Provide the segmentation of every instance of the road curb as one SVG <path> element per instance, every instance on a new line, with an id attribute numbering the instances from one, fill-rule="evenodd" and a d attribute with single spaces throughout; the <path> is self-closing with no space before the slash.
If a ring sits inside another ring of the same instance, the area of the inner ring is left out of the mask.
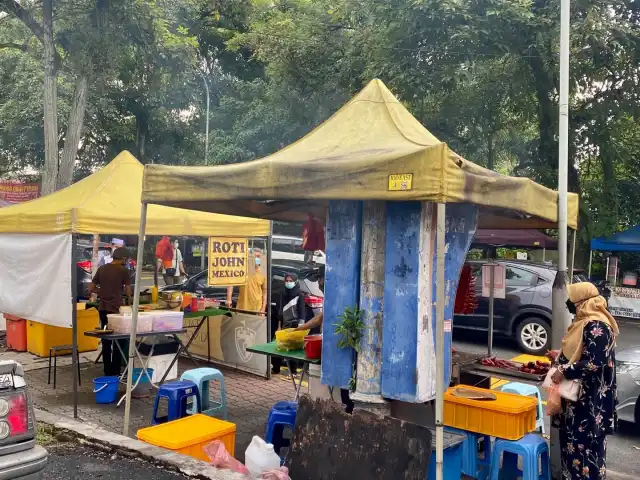
<path id="1" fill-rule="evenodd" d="M 119 454 L 131 458 L 140 458 L 163 467 L 183 474 L 189 477 L 212 480 L 246 480 L 245 476 L 231 471 L 218 469 L 202 461 L 164 449 L 121 435 L 110 432 L 92 424 L 53 414 L 43 410 L 35 409 L 35 413 L 37 422 L 48 425 L 60 433 L 66 433 L 101 450 Z"/>
<path id="2" fill-rule="evenodd" d="M 607 479 L 610 480 L 636 480 L 638 479 L 637 475 L 635 476 L 630 475 L 613 471 L 607 468 Z"/>

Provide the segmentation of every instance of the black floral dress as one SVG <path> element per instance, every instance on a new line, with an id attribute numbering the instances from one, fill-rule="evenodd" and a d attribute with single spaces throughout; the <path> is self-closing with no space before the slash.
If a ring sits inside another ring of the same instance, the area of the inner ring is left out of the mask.
<path id="1" fill-rule="evenodd" d="M 583 335 L 583 349 L 581 359 L 571 365 L 563 355 L 558 359 L 566 379 L 581 379 L 582 391 L 577 403 L 562 399 L 563 412 L 552 418 L 553 425 L 559 429 L 562 455 L 563 480 L 575 480 L 579 479 L 602 480 L 606 478 L 606 435 L 614 432 L 617 420 L 616 410 L 617 400 L 614 342 L 612 332 L 607 324 L 597 321 L 590 321 L 585 325 Z"/>

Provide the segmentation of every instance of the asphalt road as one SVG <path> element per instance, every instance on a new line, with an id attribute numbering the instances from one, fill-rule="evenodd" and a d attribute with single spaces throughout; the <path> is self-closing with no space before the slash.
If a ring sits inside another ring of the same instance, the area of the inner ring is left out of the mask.
<path id="1" fill-rule="evenodd" d="M 43 480 L 86 480 L 90 479 L 113 480 L 137 480 L 141 479 L 168 480 L 182 480 L 188 477 L 166 471 L 139 459 L 131 459 L 104 453 L 76 443 L 58 443 L 45 446 L 50 454 L 47 467 L 44 472 Z"/>
<path id="2" fill-rule="evenodd" d="M 607 465 L 609 470 L 629 475 L 633 478 L 640 478 L 640 425 L 626 424 L 621 422 L 617 433 L 608 438 L 607 455 Z M 487 353 L 487 335 L 479 332 L 473 332 L 455 331 L 453 346 L 456 350 L 468 352 Z M 634 320 L 618 319 L 620 333 L 617 344 L 617 351 L 634 346 L 640 346 L 640 320 Z M 521 354 L 513 340 L 495 338 L 494 343 L 494 354 L 501 358 L 510 359 Z M 547 434 L 549 431 L 548 416 L 546 422 Z"/>

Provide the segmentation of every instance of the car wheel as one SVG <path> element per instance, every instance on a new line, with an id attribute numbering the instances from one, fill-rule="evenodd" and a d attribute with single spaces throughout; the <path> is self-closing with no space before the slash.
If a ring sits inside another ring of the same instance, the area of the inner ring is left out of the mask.
<path id="1" fill-rule="evenodd" d="M 635 422 L 636 425 L 640 426 L 640 397 L 639 397 L 636 403 L 635 410 L 634 418 Z"/>
<path id="2" fill-rule="evenodd" d="M 534 355 L 538 355 L 546 352 L 549 348 L 551 333 L 550 325 L 546 321 L 536 317 L 528 317 L 521 321 L 518 325 L 516 333 L 516 339 L 520 349 L 526 353 Z"/>

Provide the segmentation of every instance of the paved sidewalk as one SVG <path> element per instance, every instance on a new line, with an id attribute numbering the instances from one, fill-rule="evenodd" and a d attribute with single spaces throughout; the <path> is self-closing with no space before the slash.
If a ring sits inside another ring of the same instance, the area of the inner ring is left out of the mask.
<path id="1" fill-rule="evenodd" d="M 221 368 L 224 374 L 227 393 L 228 420 L 237 425 L 236 440 L 236 457 L 243 461 L 245 450 L 254 435 L 264 436 L 266 421 L 271 406 L 278 401 L 292 399 L 295 393 L 290 381 L 278 375 L 269 380 L 234 370 Z M 58 364 L 57 390 L 47 383 L 48 368 L 27 371 L 25 375 L 35 406 L 50 413 L 73 417 L 72 369 L 70 365 L 62 366 Z M 93 390 L 93 378 L 103 376 L 102 364 L 81 363 L 81 378 L 82 384 L 79 388 L 78 415 L 80 420 L 91 422 L 109 431 L 121 434 L 123 430 L 124 403 L 118 408 L 115 404 L 107 405 L 96 405 Z M 151 421 L 155 392 L 150 397 L 132 400 L 130 431 L 130 436 L 134 438 L 138 429 L 152 425 Z M 192 363 L 185 359 L 180 359 L 179 373 L 194 367 Z M 218 391 L 214 389 L 211 393 L 213 400 Z M 120 389 L 124 394 L 124 385 Z"/>

